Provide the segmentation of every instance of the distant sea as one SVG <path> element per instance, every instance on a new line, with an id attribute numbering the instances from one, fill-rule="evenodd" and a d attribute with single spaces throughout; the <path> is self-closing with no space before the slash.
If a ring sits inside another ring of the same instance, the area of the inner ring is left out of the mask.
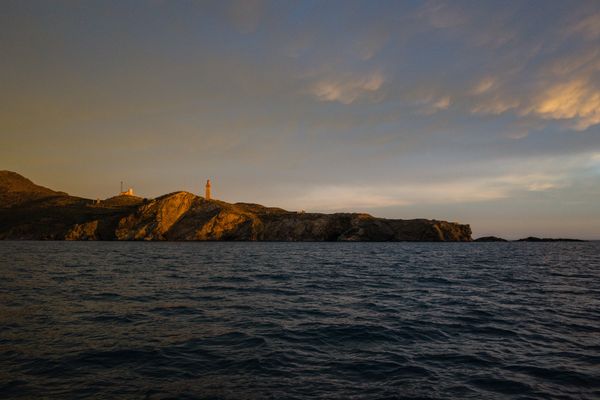
<path id="1" fill-rule="evenodd" d="M 265 243 L 197 242 L 183 243 L 101 242 L 0 242 L 0 398 L 295 399 L 379 399 L 386 398 L 443 399 L 600 399 L 600 242 L 570 243 Z"/>

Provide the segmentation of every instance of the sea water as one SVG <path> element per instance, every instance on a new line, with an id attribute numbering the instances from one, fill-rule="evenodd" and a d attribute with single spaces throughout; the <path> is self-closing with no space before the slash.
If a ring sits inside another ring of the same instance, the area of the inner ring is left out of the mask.
<path id="1" fill-rule="evenodd" d="M 206 242 L 175 243 L 143 242 L 0 242 L 0 398 L 142 398 L 287 399 L 474 398 L 497 399 L 600 398 L 600 242 L 572 243 L 258 243 Z"/>

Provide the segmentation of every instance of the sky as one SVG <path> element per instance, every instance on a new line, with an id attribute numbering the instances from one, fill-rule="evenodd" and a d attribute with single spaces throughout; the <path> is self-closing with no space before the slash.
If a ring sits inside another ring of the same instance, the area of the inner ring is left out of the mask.
<path id="1" fill-rule="evenodd" d="M 122 180 L 144 198 L 181 190 L 202 194 L 205 180 L 211 178 L 213 197 L 230 202 L 252 202 L 289 209 L 324 212 L 354 211 L 390 218 L 428 218 L 470 223 L 475 237 L 492 235 L 514 239 L 530 235 L 600 239 L 600 1 L 354 1 L 350 0 L 238 1 L 51 1 L 3 0 L 0 4 L 0 169 L 13 170 L 44 186 L 89 198 L 106 198 L 117 194 Z"/>

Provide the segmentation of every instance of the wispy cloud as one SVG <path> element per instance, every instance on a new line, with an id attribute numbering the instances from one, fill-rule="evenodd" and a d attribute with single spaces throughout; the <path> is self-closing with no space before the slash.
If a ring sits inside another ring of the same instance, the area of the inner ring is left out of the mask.
<path id="1" fill-rule="evenodd" d="M 593 83 L 586 79 L 576 79 L 563 83 L 558 83 L 543 91 L 540 95 L 535 98 L 529 109 L 524 111 L 525 114 L 532 113 L 536 114 L 545 119 L 565 120 L 570 120 L 572 127 L 576 130 L 584 130 L 593 125 L 600 124 L 600 88 L 595 87 Z"/>
<path id="2" fill-rule="evenodd" d="M 521 88 L 516 81 L 508 79 L 501 83 L 496 79 L 487 77 L 479 81 L 465 93 L 470 112 L 474 114 L 498 115 L 509 112 L 513 112 L 515 116 L 525 116 L 539 118 L 546 121 L 553 120 L 566 122 L 566 128 L 582 131 L 600 123 L 600 82 L 596 77 L 600 70 L 600 52 L 595 49 L 591 51 L 586 51 L 571 58 L 562 57 L 540 67 L 538 72 L 533 74 L 527 88 Z"/>
<path id="3" fill-rule="evenodd" d="M 454 4 L 435 1 L 428 1 L 422 8 L 419 13 L 419 16 L 425 19 L 433 28 L 442 29 L 453 28 L 464 24 L 469 21 L 469 16 L 459 7 L 452 6 Z"/>
<path id="4" fill-rule="evenodd" d="M 448 94 L 444 88 L 438 88 L 429 84 L 426 84 L 421 87 L 417 87 L 403 94 L 403 96 L 408 103 L 417 107 L 417 113 L 421 115 L 431 115 L 436 113 L 436 112 L 448 109 L 452 103 L 452 97 Z"/>
<path id="5" fill-rule="evenodd" d="M 472 113 L 479 114 L 490 114 L 497 115 L 502 114 L 510 110 L 513 110 L 518 108 L 520 104 L 519 100 L 507 97 L 500 95 L 496 95 L 498 96 L 494 96 L 476 101 L 472 106 L 470 110 Z"/>
<path id="6" fill-rule="evenodd" d="M 451 100 L 450 96 L 446 95 L 435 99 L 429 102 L 430 106 L 435 110 L 443 110 L 447 109 L 450 105 L 451 104 Z"/>
<path id="7" fill-rule="evenodd" d="M 441 182 L 429 182 L 405 184 L 343 185 L 319 185 L 307 189 L 304 195 L 300 196 L 293 204 L 298 208 L 302 208 L 318 210 L 355 210 L 399 206 L 408 206 L 418 204 L 444 204 L 484 202 L 507 198 L 517 192 L 536 192 L 552 190 L 564 187 L 566 181 L 564 174 L 529 173 L 531 174 L 508 174 L 485 178 L 457 179 Z"/>
<path id="8" fill-rule="evenodd" d="M 311 87 L 310 93 L 320 101 L 331 102 L 339 102 L 343 104 L 350 104 L 362 98 L 371 96 L 381 89 L 385 79 L 382 73 L 378 72 L 374 72 L 364 75 L 350 74 L 343 77 L 334 77 L 320 80 Z"/>
<path id="9" fill-rule="evenodd" d="M 596 12 L 589 15 L 581 17 L 568 26 L 567 32 L 571 34 L 576 34 L 580 35 L 589 40 L 592 40 L 600 38 L 600 12 Z"/>
<path id="10" fill-rule="evenodd" d="M 473 87 L 470 92 L 475 95 L 479 95 L 487 92 L 491 90 L 496 84 L 496 79 L 492 77 L 489 76 L 482 79 L 476 83 Z"/>

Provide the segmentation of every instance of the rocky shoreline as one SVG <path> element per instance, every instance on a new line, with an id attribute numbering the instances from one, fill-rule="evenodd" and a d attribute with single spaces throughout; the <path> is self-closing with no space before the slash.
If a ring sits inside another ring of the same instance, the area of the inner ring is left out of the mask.
<path id="1" fill-rule="evenodd" d="M 514 240 L 508 240 L 503 238 L 492 236 L 484 236 L 486 237 L 481 237 L 474 240 L 476 242 L 585 242 L 585 240 L 568 238 L 546 238 L 532 237 L 532 236 L 520 239 Z"/>
<path id="2" fill-rule="evenodd" d="M 182 191 L 172 193 L 153 199 L 144 199 L 133 196 L 118 196 L 100 201 L 76 197 L 36 185 L 29 180 L 14 172 L 0 171 L 0 240 L 83 240 L 214 241 L 224 240 L 239 241 L 472 241 L 470 225 L 437 220 L 419 219 L 406 220 L 377 218 L 365 213 L 343 213 L 327 214 L 298 212 L 248 203 L 228 203 L 217 200 L 209 200 L 191 193 Z"/>

